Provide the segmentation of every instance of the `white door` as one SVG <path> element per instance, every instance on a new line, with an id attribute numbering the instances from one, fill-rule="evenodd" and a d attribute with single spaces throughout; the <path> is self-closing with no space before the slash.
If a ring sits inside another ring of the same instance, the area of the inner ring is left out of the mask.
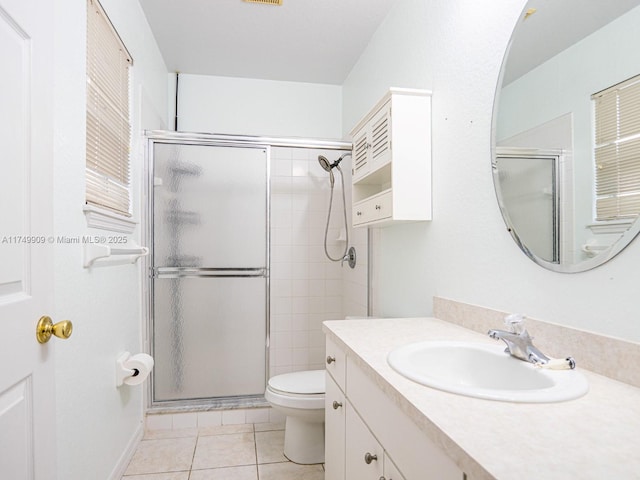
<path id="1" fill-rule="evenodd" d="M 40 345 L 36 340 L 36 323 L 41 316 L 50 314 L 53 306 L 53 212 L 52 208 L 53 140 L 53 2 L 49 0 L 0 0 L 0 63 L 2 70 L 0 77 L 0 390 L 0 478 L 10 480 L 53 480 L 55 476 L 55 389 L 53 355 L 54 341 Z"/>

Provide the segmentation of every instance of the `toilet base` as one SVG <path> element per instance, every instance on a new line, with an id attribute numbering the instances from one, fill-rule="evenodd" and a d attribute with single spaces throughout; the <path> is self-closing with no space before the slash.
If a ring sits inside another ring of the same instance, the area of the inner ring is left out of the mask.
<path id="1" fill-rule="evenodd" d="M 325 457 L 324 421 L 314 422 L 305 421 L 293 416 L 286 416 L 284 455 L 291 461 L 298 464 L 313 464 L 324 463 Z"/>

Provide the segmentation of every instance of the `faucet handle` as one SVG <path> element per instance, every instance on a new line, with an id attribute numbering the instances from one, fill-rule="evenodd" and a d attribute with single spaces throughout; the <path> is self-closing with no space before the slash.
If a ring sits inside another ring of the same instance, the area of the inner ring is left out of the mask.
<path id="1" fill-rule="evenodd" d="M 524 329 L 524 324 L 526 317 L 525 315 L 518 313 L 512 313 L 514 314 L 507 315 L 504 319 L 504 324 L 509 328 L 512 333 L 519 334 L 523 333 Z"/>

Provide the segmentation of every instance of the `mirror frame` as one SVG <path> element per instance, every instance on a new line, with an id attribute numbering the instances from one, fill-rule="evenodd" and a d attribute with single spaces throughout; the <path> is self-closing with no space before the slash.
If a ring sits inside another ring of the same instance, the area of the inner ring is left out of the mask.
<path id="1" fill-rule="evenodd" d="M 504 75 L 512 44 L 518 28 L 529 8 L 529 0 L 524 6 L 511 33 L 502 61 L 495 91 L 492 115 L 490 141 L 491 139 L 491 167 L 495 194 L 502 218 L 508 231 L 519 248 L 527 257 L 540 266 L 551 271 L 562 273 L 579 273 L 593 269 L 609 261 L 627 247 L 640 234 L 640 216 L 636 219 L 628 229 L 607 249 L 590 258 L 578 263 L 568 264 L 559 264 L 550 262 L 536 255 L 529 250 L 510 224 L 508 212 L 499 193 L 498 180 L 498 173 L 496 167 L 497 146 L 496 141 L 497 117 Z"/>

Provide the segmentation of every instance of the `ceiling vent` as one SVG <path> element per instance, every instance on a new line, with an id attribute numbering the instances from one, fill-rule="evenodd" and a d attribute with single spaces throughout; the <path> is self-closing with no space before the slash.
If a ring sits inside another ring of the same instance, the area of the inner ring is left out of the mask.
<path id="1" fill-rule="evenodd" d="M 283 0 L 244 0 L 245 2 L 254 3 L 264 4 L 277 6 L 281 6 Z"/>

